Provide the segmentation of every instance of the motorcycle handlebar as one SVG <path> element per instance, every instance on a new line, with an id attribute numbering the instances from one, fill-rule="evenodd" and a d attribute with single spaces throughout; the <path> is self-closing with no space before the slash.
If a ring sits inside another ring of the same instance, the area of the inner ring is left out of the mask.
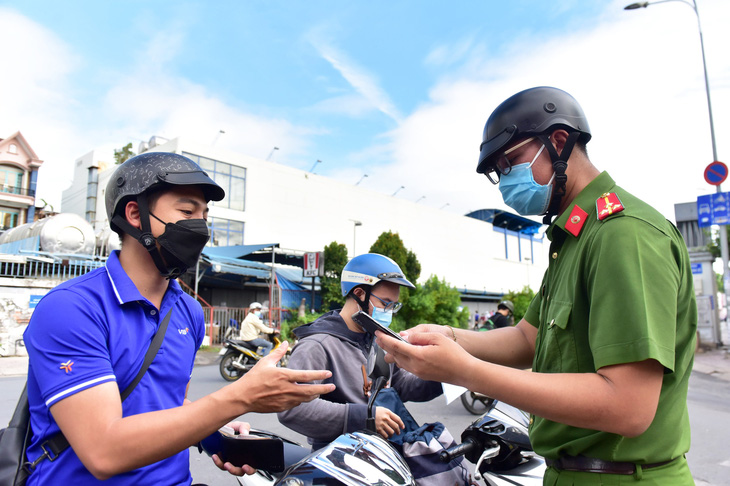
<path id="1" fill-rule="evenodd" d="M 441 462 L 446 463 L 450 462 L 455 459 L 461 456 L 468 454 L 473 451 L 477 449 L 479 446 L 478 442 L 474 439 L 468 436 L 463 443 L 454 446 L 447 449 L 443 451 L 439 454 L 439 458 Z"/>

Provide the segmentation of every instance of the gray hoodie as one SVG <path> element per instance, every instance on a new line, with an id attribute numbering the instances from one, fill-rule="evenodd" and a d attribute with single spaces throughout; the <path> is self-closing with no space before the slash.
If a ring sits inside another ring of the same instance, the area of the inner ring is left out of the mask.
<path id="1" fill-rule="evenodd" d="M 343 433 L 365 429 L 367 416 L 367 398 L 363 391 L 363 380 L 362 365 L 366 365 L 369 348 L 374 345 L 374 337 L 368 333 L 352 332 L 340 316 L 339 309 L 324 315 L 310 324 L 296 328 L 293 332 L 299 340 L 293 351 L 288 365 L 290 369 L 311 370 L 331 370 L 333 375 L 323 383 L 335 383 L 336 390 L 310 402 L 302 404 L 288 411 L 278 413 L 279 422 L 306 437 L 314 449 L 319 449 Z M 441 383 L 423 380 L 392 364 L 391 386 L 395 388 L 403 401 L 428 401 L 442 394 Z"/>

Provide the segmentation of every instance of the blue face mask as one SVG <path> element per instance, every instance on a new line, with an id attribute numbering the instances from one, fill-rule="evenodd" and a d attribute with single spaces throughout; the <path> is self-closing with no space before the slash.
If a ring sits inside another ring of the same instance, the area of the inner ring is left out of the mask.
<path id="1" fill-rule="evenodd" d="M 392 318 L 393 316 L 392 312 L 383 310 L 383 309 L 373 306 L 373 310 L 372 317 L 375 321 L 388 328 L 392 322 Z"/>
<path id="2" fill-rule="evenodd" d="M 534 179 L 532 171 L 532 167 L 535 162 L 545 147 L 544 144 L 530 163 L 524 163 L 512 166 L 511 171 L 507 174 L 502 174 L 500 177 L 499 188 L 505 203 L 521 215 L 540 215 L 546 213 L 551 198 L 552 190 L 552 182 L 555 176 L 554 174 L 550 181 L 545 185 L 538 184 Z"/>

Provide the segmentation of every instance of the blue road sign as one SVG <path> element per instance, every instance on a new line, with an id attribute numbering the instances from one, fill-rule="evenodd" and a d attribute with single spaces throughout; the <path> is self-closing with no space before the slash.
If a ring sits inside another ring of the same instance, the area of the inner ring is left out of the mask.
<path id="1" fill-rule="evenodd" d="M 725 225 L 730 224 L 730 193 L 724 192 L 700 196 L 697 199 L 698 227 L 707 227 L 713 225 Z"/>
<path id="2" fill-rule="evenodd" d="M 44 295 L 30 295 L 29 300 L 29 307 L 30 309 L 34 309 L 43 296 Z"/>
<path id="3" fill-rule="evenodd" d="M 719 185 L 723 183 L 728 176 L 728 168 L 723 162 L 716 161 L 709 164 L 706 168 L 704 172 L 704 177 L 707 182 L 712 185 Z"/>

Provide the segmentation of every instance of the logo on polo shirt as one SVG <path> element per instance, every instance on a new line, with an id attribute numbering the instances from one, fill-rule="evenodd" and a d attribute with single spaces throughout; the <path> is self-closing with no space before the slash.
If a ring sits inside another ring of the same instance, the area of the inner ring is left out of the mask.
<path id="1" fill-rule="evenodd" d="M 70 360 L 64 363 L 61 363 L 60 369 L 64 370 L 66 374 L 67 374 L 72 371 L 72 366 L 74 363 L 74 362 Z"/>
<path id="2" fill-rule="evenodd" d="M 183 335 L 187 335 L 189 332 L 189 328 L 187 327 L 184 329 L 178 329 L 179 334 Z"/>

